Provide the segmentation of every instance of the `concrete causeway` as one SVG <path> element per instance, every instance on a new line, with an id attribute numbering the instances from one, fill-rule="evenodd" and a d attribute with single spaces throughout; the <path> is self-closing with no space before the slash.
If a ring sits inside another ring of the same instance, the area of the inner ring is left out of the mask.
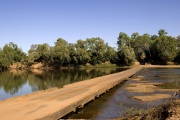
<path id="1" fill-rule="evenodd" d="M 93 100 L 100 95 L 104 93 L 115 86 L 134 74 L 143 68 L 143 66 L 139 66 L 117 73 L 108 75 L 79 82 L 67 85 L 62 88 L 58 89 L 59 88 L 54 88 L 25 95 L 13 98 L 8 99 L 3 101 L 0 101 L 0 119 L 3 120 L 52 120 L 56 120 L 63 117 L 64 116 L 73 111 L 76 111 L 76 108 L 80 108 L 90 101 Z"/>

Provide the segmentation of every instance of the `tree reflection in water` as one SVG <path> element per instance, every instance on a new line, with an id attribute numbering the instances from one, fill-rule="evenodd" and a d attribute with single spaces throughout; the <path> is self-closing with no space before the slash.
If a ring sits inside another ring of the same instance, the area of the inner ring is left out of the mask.
<path id="1" fill-rule="evenodd" d="M 3 72 L 0 73 L 0 94 L 2 90 L 5 93 L 3 94 L 8 94 L 13 95 L 19 92 L 19 90 L 23 91 L 27 91 L 24 89 L 29 89 L 26 87 L 29 87 L 31 91 L 28 91 L 24 94 L 33 92 L 35 91 L 44 90 L 49 88 L 56 87 L 60 88 L 64 86 L 65 85 L 76 82 L 105 75 L 121 71 L 124 69 L 109 68 L 105 68 L 103 69 L 97 68 L 99 69 L 67 69 L 55 71 L 44 71 L 40 70 L 22 71 L 18 70 L 18 71 L 15 70 Z"/>
<path id="2" fill-rule="evenodd" d="M 27 74 L 26 72 L 18 71 L 7 71 L 9 72 L 4 72 L 0 73 L 0 89 L 3 89 L 6 93 L 10 93 L 12 95 L 16 93 L 25 83 L 26 85 L 27 79 Z"/>

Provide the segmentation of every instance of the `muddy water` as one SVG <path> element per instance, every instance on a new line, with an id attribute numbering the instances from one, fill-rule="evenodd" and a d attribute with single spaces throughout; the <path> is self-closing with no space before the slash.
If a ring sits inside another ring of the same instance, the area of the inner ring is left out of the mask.
<path id="1" fill-rule="evenodd" d="M 88 104 L 82 109 L 79 110 L 75 113 L 69 115 L 64 118 L 75 119 L 97 119 L 101 120 L 102 119 L 109 119 L 116 118 L 124 116 L 126 112 L 133 112 L 131 108 L 134 108 L 138 110 L 144 110 L 158 105 L 162 103 L 164 103 L 168 101 L 168 99 L 164 99 L 148 102 L 143 102 L 139 100 L 131 98 L 134 96 L 138 95 L 143 96 L 155 94 L 169 94 L 171 95 L 175 92 L 161 91 L 157 91 L 152 93 L 130 92 L 124 89 L 130 84 L 135 83 L 135 81 L 129 80 L 117 86 L 105 94 L 104 94 L 99 98 L 94 101 L 93 101 Z M 180 69 L 168 69 L 164 68 L 162 69 L 158 69 L 152 68 L 154 69 L 144 69 L 139 72 L 135 75 L 133 77 L 139 76 L 144 76 L 144 77 L 141 82 L 146 81 L 154 83 L 155 82 L 162 83 L 160 87 L 167 89 L 173 89 L 180 88 L 179 86 L 180 78 Z M 169 87 L 164 87 L 167 86 Z"/>

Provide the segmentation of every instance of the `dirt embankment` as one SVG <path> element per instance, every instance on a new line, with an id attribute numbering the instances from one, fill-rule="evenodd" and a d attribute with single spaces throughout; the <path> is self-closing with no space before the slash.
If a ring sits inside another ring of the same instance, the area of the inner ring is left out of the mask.
<path id="1" fill-rule="evenodd" d="M 172 100 L 165 104 L 160 105 L 154 108 L 152 108 L 148 110 L 141 112 L 143 111 L 139 112 L 141 111 L 135 111 L 137 112 L 133 111 L 137 114 L 129 115 L 128 115 L 125 117 L 117 119 L 118 120 L 180 120 L 180 99 L 175 99 L 177 100 Z"/>

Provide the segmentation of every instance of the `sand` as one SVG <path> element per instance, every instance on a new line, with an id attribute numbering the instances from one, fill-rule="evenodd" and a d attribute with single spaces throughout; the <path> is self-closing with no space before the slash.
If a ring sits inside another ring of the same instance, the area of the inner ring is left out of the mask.
<path id="1" fill-rule="evenodd" d="M 148 102 L 161 99 L 169 98 L 172 96 L 168 94 L 151 94 L 153 95 L 143 96 L 133 96 L 134 99 L 136 99 L 140 100 L 144 102 Z"/>

